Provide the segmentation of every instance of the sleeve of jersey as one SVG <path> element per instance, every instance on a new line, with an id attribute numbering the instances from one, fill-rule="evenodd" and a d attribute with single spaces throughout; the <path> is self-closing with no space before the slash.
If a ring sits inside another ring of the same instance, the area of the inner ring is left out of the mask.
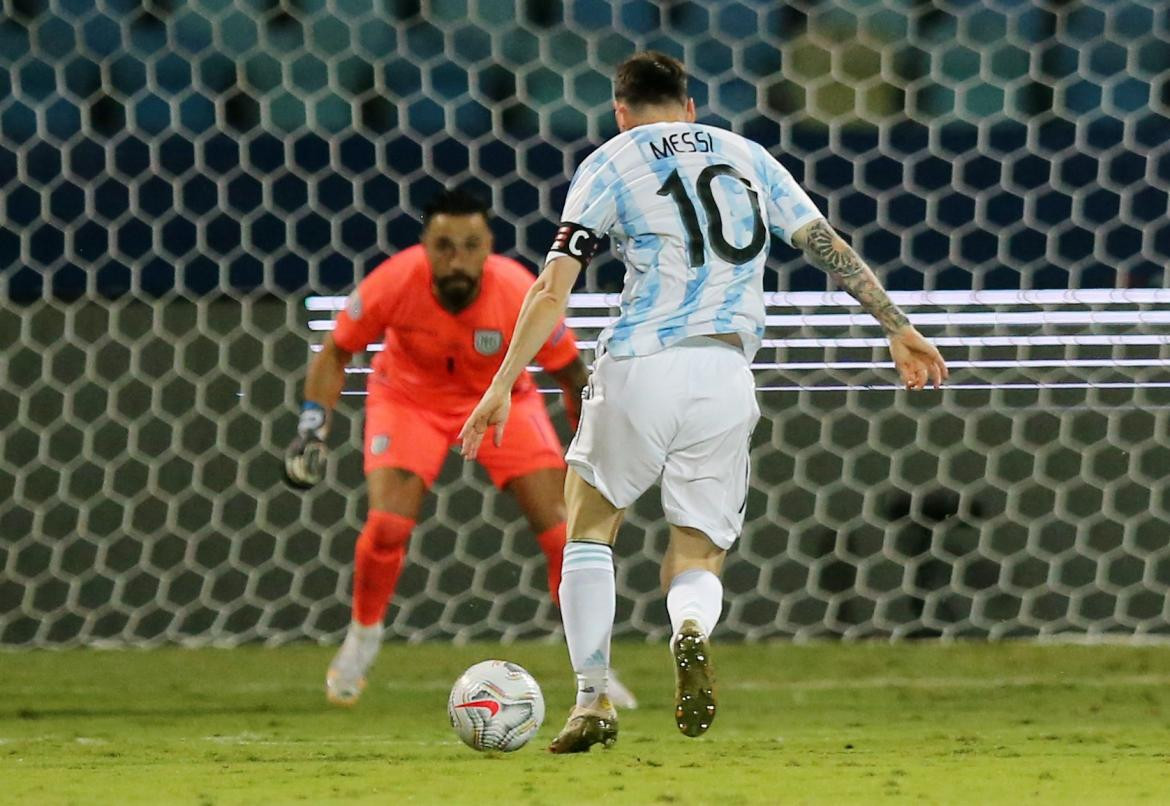
<path id="1" fill-rule="evenodd" d="M 579 354 L 575 335 L 562 318 L 550 337 L 536 354 L 536 362 L 545 370 L 549 372 L 556 372 L 568 366 Z"/>
<path id="2" fill-rule="evenodd" d="M 767 185 L 765 200 L 771 231 L 791 246 L 792 235 L 806 224 L 823 216 L 814 203 L 786 169 L 773 157 L 765 152 L 764 156 Z"/>
<path id="3" fill-rule="evenodd" d="M 596 151 L 578 169 L 571 182 L 560 224 L 545 263 L 564 256 L 572 257 L 585 266 L 596 255 L 602 241 L 616 222 L 616 173 L 613 164 Z"/>
<path id="4" fill-rule="evenodd" d="M 383 304 L 387 289 L 389 275 L 382 273 L 394 271 L 393 267 L 384 263 L 363 280 L 346 300 L 344 307 L 338 314 L 332 335 L 334 343 L 343 350 L 350 353 L 364 352 L 368 345 L 382 340 L 387 323 L 382 313 L 388 307 Z"/>

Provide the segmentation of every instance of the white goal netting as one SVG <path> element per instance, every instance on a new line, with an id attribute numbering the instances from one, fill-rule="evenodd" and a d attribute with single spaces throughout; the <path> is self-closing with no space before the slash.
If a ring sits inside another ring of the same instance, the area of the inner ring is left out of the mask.
<path id="1" fill-rule="evenodd" d="M 744 538 L 727 565 L 724 637 L 1140 635 L 1170 634 L 1170 277 L 1170 135 L 1170 14 L 1154 0 L 1098 0 L 1047 5 L 1019 2 L 499 2 L 483 0 L 276 0 L 178 2 L 3 0 L 0 4 L 0 557 L 0 645 L 330 640 L 346 625 L 352 546 L 364 514 L 359 433 L 365 356 L 354 367 L 338 418 L 328 481 L 304 496 L 281 486 L 279 456 L 292 435 L 302 372 L 342 295 L 385 255 L 416 242 L 420 206 L 438 185 L 467 182 L 492 198 L 498 249 L 534 264 L 547 249 L 572 168 L 611 132 L 609 71 L 635 48 L 655 47 L 687 59 L 701 120 L 731 127 L 768 145 L 806 186 L 951 361 L 952 383 L 945 393 L 898 392 L 877 328 L 790 250 L 774 250 L 768 339 L 756 362 L 764 417 L 753 440 L 755 468 Z M 408 640 L 535 637 L 557 630 L 557 614 L 546 600 L 543 559 L 514 504 L 452 456 L 423 515 L 390 616 L 391 634 Z M 656 577 L 666 534 L 654 493 L 633 508 L 618 543 L 619 635 L 661 637 L 668 627 Z M 573 321 L 586 348 L 613 311 L 621 267 L 609 259 L 594 264 L 574 301 Z"/>

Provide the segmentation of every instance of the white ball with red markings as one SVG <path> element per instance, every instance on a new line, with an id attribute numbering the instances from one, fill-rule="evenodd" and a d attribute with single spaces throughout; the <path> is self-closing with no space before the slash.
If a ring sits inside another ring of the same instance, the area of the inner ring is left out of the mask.
<path id="1" fill-rule="evenodd" d="M 487 660 L 471 666 L 456 681 L 449 696 L 448 709 L 451 724 L 464 743 L 478 751 L 514 751 L 525 745 L 537 732 L 543 721 L 545 710 L 543 694 L 535 679 L 521 666 L 507 661 Z"/>

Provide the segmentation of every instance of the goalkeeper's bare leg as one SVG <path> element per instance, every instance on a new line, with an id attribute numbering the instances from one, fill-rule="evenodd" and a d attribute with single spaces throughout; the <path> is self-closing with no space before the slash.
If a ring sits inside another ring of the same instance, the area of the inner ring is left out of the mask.
<path id="1" fill-rule="evenodd" d="M 424 480 L 413 473 L 397 468 L 377 468 L 368 472 L 369 508 L 366 522 L 355 547 L 353 587 L 353 617 L 345 639 L 329 666 L 326 679 L 326 697 L 332 704 L 347 706 L 355 705 L 365 687 L 367 675 L 381 647 L 384 616 L 398 580 L 405 558 L 407 543 L 427 491 Z"/>
<path id="2" fill-rule="evenodd" d="M 699 529 L 671 525 L 669 546 L 664 557 L 661 572 L 662 590 L 666 593 L 673 634 L 671 645 L 676 681 L 675 718 L 678 729 L 686 736 L 699 736 L 709 728 L 716 715 L 715 679 L 708 638 L 721 613 L 723 592 L 720 577 L 726 551 L 718 547 Z"/>
<path id="3" fill-rule="evenodd" d="M 616 508 L 595 488 L 588 483 L 571 467 L 566 474 L 565 495 L 570 539 L 565 547 L 560 596 L 562 618 L 571 661 L 577 680 L 577 698 L 564 727 L 548 747 L 551 753 L 587 752 L 596 743 L 608 748 L 616 741 L 618 731 L 617 716 L 608 695 L 610 646 L 615 610 L 615 583 L 611 548 L 625 511 Z"/>

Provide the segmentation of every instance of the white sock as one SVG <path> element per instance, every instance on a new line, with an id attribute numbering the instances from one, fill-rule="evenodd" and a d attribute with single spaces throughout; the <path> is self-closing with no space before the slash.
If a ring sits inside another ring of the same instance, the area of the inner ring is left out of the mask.
<path id="1" fill-rule="evenodd" d="M 686 619 L 694 619 L 698 622 L 705 636 L 709 636 L 715 627 L 721 614 L 723 605 L 723 588 L 720 578 L 709 570 L 691 569 L 674 576 L 667 594 L 667 607 L 672 627 L 672 633 L 676 635 Z"/>
<path id="2" fill-rule="evenodd" d="M 562 576 L 559 591 L 560 607 L 570 659 L 578 682 L 577 705 L 590 705 L 599 695 L 606 693 L 612 631 L 616 605 L 615 580 L 611 548 L 604 544 L 571 541 L 566 544 L 563 554 Z"/>
<path id="3" fill-rule="evenodd" d="M 363 625 L 357 621 L 352 620 L 347 631 L 347 637 L 351 635 L 357 640 L 366 641 L 381 640 L 383 632 L 383 623 L 378 623 L 371 625 Z"/>
<path id="4" fill-rule="evenodd" d="M 380 650 L 382 642 L 383 627 L 381 623 L 365 626 L 354 620 L 350 624 L 343 642 L 343 651 L 341 656 L 347 659 L 345 663 L 356 664 L 362 673 L 373 662 Z"/>

